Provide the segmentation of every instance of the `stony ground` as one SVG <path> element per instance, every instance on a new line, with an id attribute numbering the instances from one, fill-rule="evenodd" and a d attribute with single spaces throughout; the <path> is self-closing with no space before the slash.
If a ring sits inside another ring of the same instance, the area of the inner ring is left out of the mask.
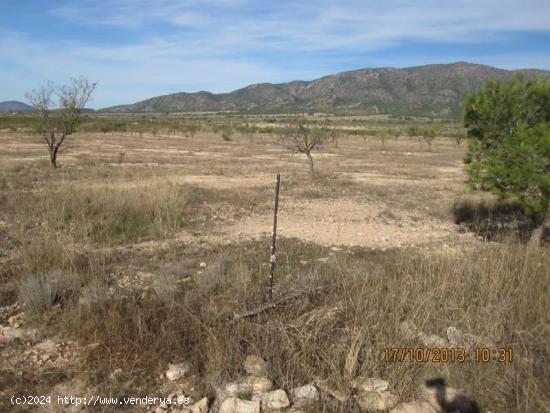
<path id="1" fill-rule="evenodd" d="M 187 250 L 186 267 L 190 274 L 199 274 L 209 263 L 201 254 L 210 249 L 223 249 L 225 245 L 262 239 L 271 232 L 274 174 L 282 173 L 279 225 L 279 237 L 298 239 L 341 251 L 357 247 L 382 250 L 405 248 L 426 253 L 455 251 L 467 244 L 472 247 L 473 235 L 461 232 L 452 219 L 451 208 L 454 201 L 465 194 L 462 160 L 464 148 L 442 139 L 435 143 L 433 153 L 417 142 L 404 137 L 381 144 L 360 138 L 346 137 L 314 154 L 317 179 L 310 183 L 305 158 L 282 149 L 264 135 L 251 142 L 237 136 L 233 142 L 225 142 L 218 136 L 203 134 L 192 138 L 172 135 L 144 136 L 113 134 L 78 134 L 71 138 L 61 154 L 59 176 L 54 178 L 84 188 L 114 188 L 131 190 L 169 182 L 176 185 L 185 183 L 227 194 L 227 200 L 206 207 L 208 213 L 203 220 L 168 237 L 145 239 L 114 245 L 71 245 L 75 251 L 87 250 L 137 258 L 131 263 L 121 258 L 112 275 L 119 286 L 145 289 L 154 284 L 157 273 L 145 263 L 149 257 L 163 256 L 179 249 Z M 2 378 L 0 396 L 5 397 L 31 380 L 43 395 L 76 394 L 94 394 L 94 387 L 82 382 L 80 373 L 82 360 L 95 350 L 93 343 L 85 348 L 34 323 L 16 303 L 0 308 L 0 352 L 3 372 L 10 372 L 10 377 Z M 250 356 L 243 368 L 244 376 L 220 387 L 213 398 L 182 359 L 162 368 L 165 372 L 154 379 L 157 395 L 185 403 L 184 407 L 156 406 L 156 411 L 206 412 L 213 403 L 220 412 L 249 412 L 286 410 L 296 412 L 313 407 L 319 397 L 344 397 L 314 378 L 303 387 L 289 390 L 275 389 L 269 377 L 269 368 L 261 358 Z M 11 174 L 4 183 L 7 193 L 18 190 L 17 179 L 28 183 L 26 174 L 35 176 L 32 191 L 41 191 L 41 181 L 40 168 L 47 168 L 44 145 L 38 138 L 22 133 L 2 132 L 0 136 L 0 165 Z M 433 412 L 437 404 L 428 389 L 426 399 L 399 405 L 398 397 L 387 390 L 389 385 L 382 377 L 359 377 L 353 397 L 358 398 L 363 411 Z M 9 242 L 17 224 L 4 217 L 0 223 L 1 261 L 6 267 L 19 259 L 20 250 Z M 36 411 L 82 411 L 82 406 L 50 407 L 42 405 Z M 101 178 L 104 164 L 121 171 L 115 175 Z M 106 407 L 88 408 L 92 411 L 112 411 Z M 117 381 L 116 369 L 106 380 Z M 124 406 L 131 412 L 137 408 Z"/>

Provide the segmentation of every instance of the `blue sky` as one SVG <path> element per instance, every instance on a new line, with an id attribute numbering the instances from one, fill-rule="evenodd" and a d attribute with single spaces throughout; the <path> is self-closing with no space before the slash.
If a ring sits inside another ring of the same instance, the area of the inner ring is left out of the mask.
<path id="1" fill-rule="evenodd" d="M 96 108 L 132 102 L 171 92 L 208 90 L 215 92 L 227 92 L 254 83 L 312 79 L 341 71 L 380 66 L 405 67 L 433 63 L 467 61 L 511 69 L 531 67 L 550 70 L 550 0 L 459 0 L 447 1 L 425 0 L 344 0 L 272 1 L 226 0 L 0 0 L 0 100 L 25 100 L 25 93 L 49 80 L 63 85 L 72 77 L 84 76 L 99 83 L 91 106 Z"/>

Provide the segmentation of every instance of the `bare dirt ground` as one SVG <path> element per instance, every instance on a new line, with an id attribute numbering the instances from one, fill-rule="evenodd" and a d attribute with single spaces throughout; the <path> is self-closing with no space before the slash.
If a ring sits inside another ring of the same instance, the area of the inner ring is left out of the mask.
<path id="1" fill-rule="evenodd" d="M 314 155 L 316 171 L 321 175 L 317 183 L 309 182 L 306 159 L 267 142 L 261 136 L 253 143 L 238 139 L 233 142 L 224 142 L 217 136 L 197 136 L 192 139 L 178 136 L 155 136 L 80 134 L 73 137 L 60 156 L 62 167 L 79 168 L 79 164 L 109 162 L 121 168 L 141 166 L 145 170 L 135 174 L 129 173 L 122 179 L 103 181 L 83 176 L 79 180 L 95 187 L 106 185 L 111 187 L 128 188 L 170 182 L 174 184 L 189 183 L 202 187 L 238 191 L 242 189 L 262 189 L 268 196 L 265 200 L 265 210 L 259 210 L 234 222 L 219 222 L 211 230 L 222 238 L 243 238 L 256 237 L 271 231 L 270 189 L 273 185 L 273 177 L 279 171 L 282 176 L 279 232 L 281 236 L 294 237 L 323 244 L 383 248 L 437 244 L 456 244 L 463 235 L 459 234 L 450 214 L 451 204 L 465 192 L 462 162 L 463 148 L 457 148 L 453 142 L 442 139 L 436 143 L 434 152 L 428 152 L 425 146 L 404 137 L 386 143 L 386 150 L 378 143 L 352 137 L 343 138 L 338 146 L 329 146 Z M 0 137 L 2 148 L 0 163 L 31 162 L 45 158 L 45 147 L 37 137 L 3 133 Z"/>

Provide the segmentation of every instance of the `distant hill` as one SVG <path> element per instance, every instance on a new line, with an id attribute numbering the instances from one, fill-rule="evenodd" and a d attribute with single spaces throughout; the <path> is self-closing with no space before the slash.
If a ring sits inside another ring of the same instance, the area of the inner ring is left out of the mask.
<path id="1" fill-rule="evenodd" d="M 7 113 L 16 112 L 28 112 L 33 110 L 33 107 L 22 102 L 16 101 L 7 101 L 3 102 L 0 102 L 0 113 L 4 113 L 9 112 Z"/>
<path id="2" fill-rule="evenodd" d="M 406 68 L 383 68 L 363 69 L 335 74 L 311 81 L 296 81 L 280 84 L 262 83 L 248 86 L 230 93 L 214 94 L 209 92 L 185 93 L 176 93 L 152 98 L 132 104 L 106 108 L 102 111 L 115 112 L 178 112 L 209 111 L 233 111 L 259 113 L 301 111 L 320 111 L 356 113 L 386 113 L 398 115 L 446 115 L 455 116 L 460 113 L 464 93 L 479 89 L 485 79 L 490 77 L 504 79 L 516 72 L 529 76 L 550 77 L 550 71 L 531 69 L 510 71 L 483 65 L 461 62 L 450 64 L 437 64 Z"/>

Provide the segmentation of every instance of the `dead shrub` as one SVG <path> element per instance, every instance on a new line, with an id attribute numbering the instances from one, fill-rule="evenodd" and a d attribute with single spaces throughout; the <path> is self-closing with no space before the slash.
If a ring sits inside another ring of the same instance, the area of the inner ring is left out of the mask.
<path id="1" fill-rule="evenodd" d="M 24 279 L 20 284 L 18 293 L 19 299 L 27 311 L 33 314 L 41 314 L 48 310 L 54 305 L 58 303 L 63 303 L 77 292 L 80 286 L 74 275 L 65 272 L 60 270 L 52 270 L 45 273 L 32 275 Z"/>

